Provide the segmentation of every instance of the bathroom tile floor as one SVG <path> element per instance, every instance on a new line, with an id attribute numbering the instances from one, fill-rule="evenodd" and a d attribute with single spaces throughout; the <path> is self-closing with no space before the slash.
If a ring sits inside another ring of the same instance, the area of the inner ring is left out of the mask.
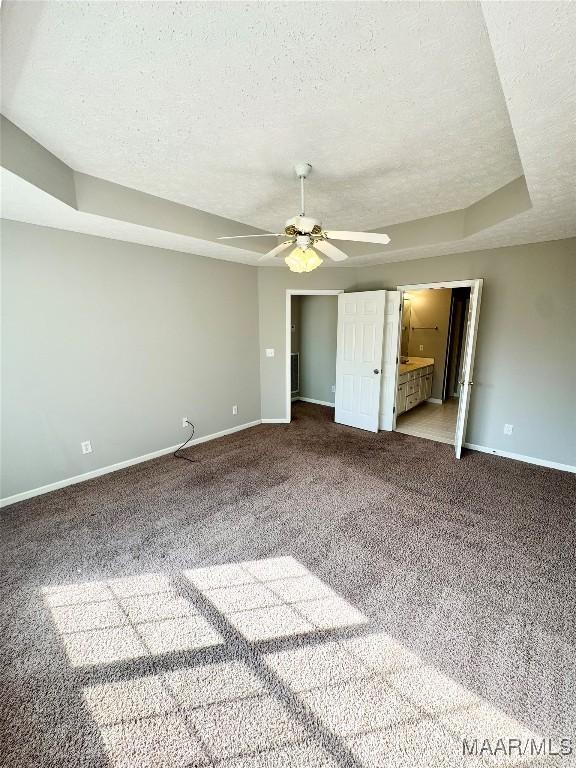
<path id="1" fill-rule="evenodd" d="M 455 433 L 458 407 L 458 398 L 451 398 L 442 404 L 431 403 L 426 401 L 398 417 L 396 431 L 406 434 L 453 445 Z"/>

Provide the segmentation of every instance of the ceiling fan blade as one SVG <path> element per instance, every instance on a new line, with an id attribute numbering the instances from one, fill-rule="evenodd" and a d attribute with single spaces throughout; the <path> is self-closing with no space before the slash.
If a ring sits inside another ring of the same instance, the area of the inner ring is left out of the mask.
<path id="1" fill-rule="evenodd" d="M 324 234 L 328 239 L 362 242 L 381 244 L 386 244 L 390 243 L 389 235 L 377 233 L 338 231 L 325 231 Z"/>
<path id="2" fill-rule="evenodd" d="M 314 241 L 313 248 L 315 248 L 334 261 L 342 261 L 348 258 L 347 254 L 346 254 L 327 241 L 322 239 Z"/>
<path id="3" fill-rule="evenodd" d="M 218 240 L 239 239 L 247 238 L 264 237 L 281 237 L 284 233 L 278 234 L 280 233 L 267 233 L 265 234 L 259 234 L 236 236 L 222 236 L 217 238 Z"/>
<path id="4" fill-rule="evenodd" d="M 282 243 L 274 248 L 270 251 L 259 258 L 259 261 L 268 260 L 272 259 L 285 250 L 294 245 L 294 241 L 290 240 Z"/>

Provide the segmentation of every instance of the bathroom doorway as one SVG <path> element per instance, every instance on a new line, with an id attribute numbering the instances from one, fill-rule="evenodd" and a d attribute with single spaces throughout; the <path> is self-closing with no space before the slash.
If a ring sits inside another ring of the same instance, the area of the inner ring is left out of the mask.
<path id="1" fill-rule="evenodd" d="M 398 364 L 395 412 L 395 431 L 453 445 L 458 457 L 464 440 L 472 379 L 472 371 L 480 304 L 482 281 L 463 281 L 455 283 L 402 286 L 400 350 Z"/>

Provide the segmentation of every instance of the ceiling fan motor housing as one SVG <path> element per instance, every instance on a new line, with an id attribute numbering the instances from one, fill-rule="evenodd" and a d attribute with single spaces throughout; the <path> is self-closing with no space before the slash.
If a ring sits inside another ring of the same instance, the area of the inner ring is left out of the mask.
<path id="1" fill-rule="evenodd" d="M 285 228 L 285 233 L 290 236 L 293 236 L 297 234 L 305 234 L 320 235 L 322 231 L 321 224 L 319 220 L 309 217 L 297 216 L 287 220 Z"/>
<path id="2" fill-rule="evenodd" d="M 305 250 L 310 247 L 311 243 L 311 239 L 312 239 L 310 235 L 302 234 L 296 234 L 296 244 L 300 249 Z"/>

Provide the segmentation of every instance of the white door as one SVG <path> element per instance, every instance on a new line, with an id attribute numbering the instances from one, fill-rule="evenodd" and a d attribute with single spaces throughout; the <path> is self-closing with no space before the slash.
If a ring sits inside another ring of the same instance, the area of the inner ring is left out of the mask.
<path id="1" fill-rule="evenodd" d="M 335 422 L 376 432 L 378 431 L 381 381 L 382 353 L 386 291 L 371 291 L 367 292 L 346 293 L 338 295 L 338 321 L 337 344 Z"/>
<path id="2" fill-rule="evenodd" d="M 380 415 L 380 429 L 391 431 L 395 429 L 396 419 L 396 405 L 398 360 L 400 340 L 401 316 L 401 291 L 386 291 L 386 298 L 383 343 L 382 374 L 382 389 Z"/>
<path id="3" fill-rule="evenodd" d="M 465 440 L 466 429 L 470 400 L 471 388 L 473 384 L 473 371 L 477 332 L 479 319 L 482 288 L 483 280 L 474 280 L 471 290 L 467 320 L 466 337 L 462 373 L 460 380 L 459 402 L 455 438 L 455 452 L 456 458 L 460 459 L 462 446 Z"/>

